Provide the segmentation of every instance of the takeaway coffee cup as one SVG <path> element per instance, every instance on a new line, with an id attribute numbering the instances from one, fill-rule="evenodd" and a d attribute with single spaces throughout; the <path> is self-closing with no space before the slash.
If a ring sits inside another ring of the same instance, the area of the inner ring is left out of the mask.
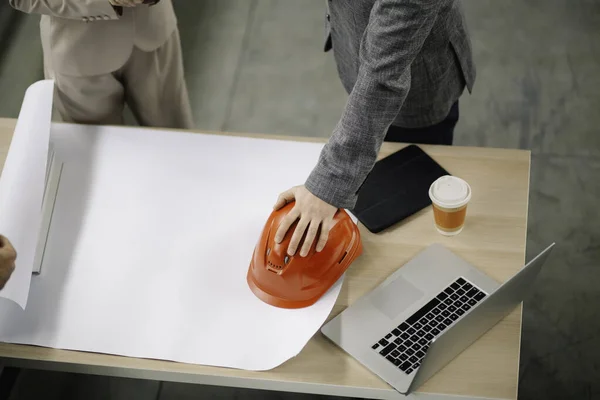
<path id="1" fill-rule="evenodd" d="M 440 233 L 447 236 L 453 236 L 459 234 L 462 230 L 465 222 L 467 207 L 471 197 L 471 189 L 468 183 L 458 177 L 447 175 L 439 178 L 430 186 L 429 193 L 433 208 L 435 226 Z"/>

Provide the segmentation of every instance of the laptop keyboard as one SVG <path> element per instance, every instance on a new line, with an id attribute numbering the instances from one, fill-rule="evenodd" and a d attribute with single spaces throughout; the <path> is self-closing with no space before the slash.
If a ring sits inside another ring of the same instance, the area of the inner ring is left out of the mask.
<path id="1" fill-rule="evenodd" d="M 477 288 L 471 283 L 461 277 L 444 289 L 432 300 L 412 315 L 404 322 L 383 337 L 371 347 L 374 351 L 378 351 L 380 355 L 408 375 L 418 368 L 432 340 L 438 336 L 474 306 L 485 298 L 486 294 Z"/>

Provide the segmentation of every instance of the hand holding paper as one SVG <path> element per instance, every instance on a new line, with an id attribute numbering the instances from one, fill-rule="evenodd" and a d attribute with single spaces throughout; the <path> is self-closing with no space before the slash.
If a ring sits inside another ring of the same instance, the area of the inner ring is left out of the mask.
<path id="1" fill-rule="evenodd" d="M 44 193 L 48 156 L 54 85 L 53 80 L 42 80 L 31 85 L 26 92 L 7 156 L 0 177 L 0 232 L 8 238 L 19 253 L 19 257 L 15 264 L 15 268 L 9 280 L 0 292 L 0 297 L 14 301 L 24 310 L 27 304 L 35 255 L 42 218 L 42 206 Z"/>
<path id="2" fill-rule="evenodd" d="M 0 235 L 0 290 L 4 288 L 10 277 L 15 268 L 15 262 L 17 254 L 14 248 L 8 239 L 2 235 Z"/>

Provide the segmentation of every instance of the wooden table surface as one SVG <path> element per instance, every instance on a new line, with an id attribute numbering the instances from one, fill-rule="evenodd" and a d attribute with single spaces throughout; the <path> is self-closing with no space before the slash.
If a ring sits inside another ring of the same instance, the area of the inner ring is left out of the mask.
<path id="1" fill-rule="evenodd" d="M 331 318 L 382 281 L 425 247 L 435 242 L 441 243 L 500 282 L 507 280 L 524 264 L 527 226 L 530 156 L 529 151 L 486 148 L 420 146 L 451 173 L 468 181 L 473 192 L 463 233 L 455 237 L 444 237 L 435 231 L 430 207 L 392 228 L 379 234 L 373 234 L 360 225 L 365 252 L 349 269 Z M 145 378 L 224 385 L 381 398 L 401 398 L 392 388 L 322 336 L 319 331 L 299 355 L 273 370 L 262 373 L 179 363 L 0 343 L 0 358 L 8 364 L 47 367 L 69 371 L 109 374 Z M 426 394 L 455 395 L 467 398 L 516 399 L 517 393 L 521 324 L 521 311 L 520 307 L 418 389 L 423 398 L 443 398 Z M 16 120 L 0 118 L 0 166 L 3 166 Z M 384 143 L 379 157 L 384 157 L 405 145 Z M 317 139 L 282 137 L 289 140 L 308 141 L 324 141 Z M 276 137 L 271 135 L 227 134 L 232 135 L 258 137 Z"/>

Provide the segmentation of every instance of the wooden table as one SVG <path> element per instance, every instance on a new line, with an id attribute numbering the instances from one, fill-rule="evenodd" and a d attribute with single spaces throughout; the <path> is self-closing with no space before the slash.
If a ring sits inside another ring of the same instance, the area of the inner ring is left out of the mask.
<path id="1" fill-rule="evenodd" d="M 507 281 L 525 262 L 530 159 L 529 151 L 484 148 L 421 146 L 424 150 L 452 173 L 465 179 L 470 183 L 473 193 L 464 230 L 460 235 L 450 238 L 442 236 L 434 230 L 431 207 L 426 209 L 395 227 L 379 234 L 373 234 L 360 226 L 365 251 L 349 270 L 331 318 L 382 281 L 394 271 L 431 243 L 440 242 L 500 282 Z M 266 372 L 256 372 L 176 363 L 172 362 L 0 343 L 0 361 L 9 366 L 58 370 L 72 372 L 215 385 L 381 399 L 406 399 L 355 360 L 317 333 L 299 355 L 276 369 Z M 410 398 L 432 400 L 448 398 L 459 399 L 515 399 L 517 394 L 522 308 L 518 308 L 426 383 Z M 0 118 L 0 166 L 3 165 L 16 120 Z M 405 145 L 385 143 L 379 157 L 385 157 Z M 294 137 L 285 140 L 314 141 L 320 140 Z M 247 134 L 252 137 L 270 137 L 274 136 Z"/>

